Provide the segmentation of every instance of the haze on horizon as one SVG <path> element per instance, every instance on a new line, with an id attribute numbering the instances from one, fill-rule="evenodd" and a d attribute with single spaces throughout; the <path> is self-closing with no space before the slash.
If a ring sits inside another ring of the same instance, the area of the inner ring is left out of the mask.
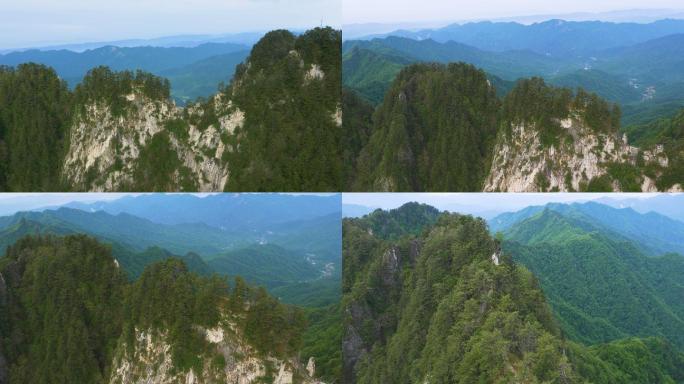
<path id="1" fill-rule="evenodd" d="M 67 44 L 74 44 L 134 39 L 145 39 L 181 35 L 215 35 L 246 32 L 263 32 L 275 29 L 306 29 L 316 27 L 322 24 L 339 28 L 341 24 L 341 0 L 141 0 L 63 0 L 59 1 L 43 0 L 24 0 L 20 1 L 0 0 L 0 50 Z"/>
<path id="2" fill-rule="evenodd" d="M 584 202 L 603 199 L 623 200 L 628 199 L 648 199 L 665 194 L 651 193 L 343 193 L 341 202 L 346 205 L 359 205 L 374 208 L 390 209 L 397 208 L 408 202 L 417 202 L 431 205 L 439 209 L 465 213 L 476 214 L 486 212 L 496 212 L 515 211 L 530 206 L 545 205 L 549 203 L 565 203 Z"/>
<path id="3" fill-rule="evenodd" d="M 428 24 L 482 20 L 515 19 L 532 19 L 536 16 L 553 15 L 574 15 L 588 13 L 597 14 L 597 19 L 601 19 L 600 14 L 634 10 L 645 10 L 649 12 L 680 13 L 684 16 L 684 4 L 679 0 L 562 0 L 558 1 L 542 0 L 523 0 L 512 2 L 508 0 L 482 0 L 478 1 L 462 0 L 424 0 L 419 2 L 404 0 L 375 0 L 371 2 L 363 0 L 343 0 L 342 21 L 345 25 L 373 23 L 388 24 Z"/>
<path id="4" fill-rule="evenodd" d="M 202 198 L 212 195 L 220 194 L 222 192 L 177 192 L 163 193 L 159 192 L 133 193 L 89 192 L 67 193 L 36 193 L 32 192 L 30 193 L 0 193 L 0 216 L 12 215 L 17 212 L 26 211 L 61 206 L 75 202 L 87 204 L 98 202 L 104 202 L 117 200 L 126 197 L 133 197 L 143 195 L 193 195 Z M 338 195 L 338 193 L 293 193 L 285 192 L 281 193 L 273 192 L 266 192 L 264 193 L 253 193 L 263 195 L 283 194 L 296 196 L 300 195 L 333 196 Z"/>

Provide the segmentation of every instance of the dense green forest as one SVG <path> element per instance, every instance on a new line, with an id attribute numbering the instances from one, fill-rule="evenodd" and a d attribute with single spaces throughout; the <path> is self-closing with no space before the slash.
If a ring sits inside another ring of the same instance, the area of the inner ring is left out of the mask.
<path id="1" fill-rule="evenodd" d="M 353 185 L 356 175 L 357 163 L 360 152 L 366 146 L 371 135 L 373 126 L 372 117 L 374 107 L 355 92 L 343 87 L 342 94 L 342 103 L 344 114 L 342 125 L 344 133 L 342 140 L 343 179 L 345 187 Z"/>
<path id="2" fill-rule="evenodd" d="M 486 172 L 486 163 L 497 132 L 500 103 L 484 72 L 465 64 L 416 64 L 408 67 L 401 72 L 388 92 L 387 96 L 373 116 L 373 129 L 367 145 L 361 150 L 357 161 L 356 178 L 351 188 L 355 190 L 415 191 L 434 190 L 478 190 Z"/>
<path id="3" fill-rule="evenodd" d="M 90 68 L 72 92 L 52 68 L 32 63 L 0 68 L 0 191 L 90 190 L 95 186 L 106 189 L 109 176 L 121 178 L 122 182 L 115 182 L 115 189 L 142 191 L 197 191 L 205 180 L 197 177 L 195 167 L 204 160 L 196 152 L 191 163 L 182 149 L 189 146 L 191 123 L 202 133 L 211 125 L 220 128 L 220 119 L 239 109 L 245 118 L 234 132 L 219 132 L 215 143 L 202 154 L 217 162 L 216 167 L 228 167 L 230 176 L 226 184 L 219 185 L 218 189 L 260 191 L 339 191 L 343 186 L 342 139 L 340 93 L 340 56 L 341 32 L 328 27 L 313 29 L 299 35 L 283 30 L 272 31 L 258 41 L 244 63 L 237 65 L 231 83 L 219 86 L 215 93 L 222 100 L 199 98 L 189 104 L 188 109 L 177 108 L 171 101 L 171 84 L 169 80 L 140 70 L 115 71 L 103 65 Z M 140 138 L 141 132 L 129 132 L 120 127 L 112 129 L 110 145 L 115 161 L 100 170 L 98 160 L 83 169 L 83 178 L 72 182 L 64 164 L 70 149 L 79 145 L 70 141 L 71 129 L 82 130 L 92 125 L 130 120 L 131 126 L 138 120 L 143 101 L 153 102 L 156 107 L 154 118 L 164 129 L 145 141 Z M 93 105 L 106 109 L 114 119 L 110 122 L 90 121 Z M 219 158 L 213 158 L 219 145 L 228 147 Z M 123 147 L 132 143 L 140 147 L 135 152 Z M 139 96 L 132 100 L 127 96 L 133 93 Z M 132 159 L 122 155 L 133 153 Z"/>
<path id="4" fill-rule="evenodd" d="M 531 25 L 492 22 L 470 23 L 420 31 L 401 30 L 354 40 L 346 40 L 343 45 L 343 86 L 376 109 L 369 114 L 352 98 L 343 99 L 345 118 L 350 115 L 353 121 L 347 130 L 353 137 L 368 130 L 366 122 L 371 121 L 371 136 L 366 147 L 375 154 L 367 157 L 362 150 L 351 149 L 361 154 L 356 159 L 353 181 L 346 180 L 346 189 L 364 191 L 465 191 L 482 190 L 481 162 L 473 162 L 488 141 L 482 138 L 470 145 L 472 158 L 464 160 L 454 148 L 461 144 L 450 143 L 443 147 L 424 145 L 423 141 L 445 121 L 468 118 L 471 106 L 424 98 L 419 100 L 410 93 L 405 93 L 411 102 L 404 111 L 397 109 L 397 85 L 404 84 L 405 91 L 430 84 L 425 79 L 406 82 L 405 75 L 424 63 L 439 63 L 445 65 L 462 62 L 483 70 L 502 103 L 495 129 L 500 133 L 510 129 L 510 123 L 522 117 L 535 124 L 543 144 L 569 149 L 579 139 L 561 128 L 557 120 L 573 114 L 597 132 L 613 138 L 626 133 L 630 144 L 639 148 L 640 152 L 605 161 L 602 166 L 608 172 L 577 184 L 578 176 L 571 173 L 564 179 L 576 190 L 595 192 L 653 189 L 667 190 L 683 183 L 681 140 L 676 132 L 665 127 L 676 124 L 684 104 L 684 76 L 679 58 L 682 44 L 681 23 L 667 20 L 640 26 L 628 23 L 585 23 L 551 20 Z M 468 126 L 477 123 L 477 119 L 469 119 L 450 130 L 463 142 L 474 139 L 467 132 Z M 669 162 L 658 164 L 641 156 L 647 151 L 660 150 L 661 144 Z M 401 125 L 406 125 L 419 135 L 405 135 L 404 141 L 396 140 L 401 134 L 387 135 Z M 564 172 L 548 162 L 537 175 L 552 173 L 555 180 Z M 473 180 L 454 179 L 453 173 L 462 168 L 467 163 Z M 541 177 L 529 182 L 542 191 L 551 188 L 549 180 Z M 414 110 L 438 111 L 428 119 L 422 118 Z M 411 171 L 421 175 L 424 180 L 411 181 Z M 443 178 L 434 181 L 429 172 L 439 173 Z M 478 115 L 485 116 L 491 113 L 485 107 Z M 438 89 L 444 92 L 453 88 L 451 84 Z M 593 36 L 591 47 L 587 47 L 587 36 Z M 396 163 L 401 170 L 394 169 L 386 163 Z M 496 159 L 515 156 L 506 152 Z M 386 117 L 387 110 L 393 111 L 393 118 Z M 485 171 L 490 164 L 484 155 Z M 559 39 L 551 44 L 551 35 Z M 480 129 L 486 138 L 488 129 Z M 431 165 L 425 169 L 419 167 L 426 163 Z M 532 30 L 539 31 L 533 39 Z"/>
<path id="5" fill-rule="evenodd" d="M 425 220 L 426 212 L 435 212 L 434 208 L 416 204 L 409 204 L 388 212 L 378 210 L 360 219 L 345 219 L 343 225 L 343 255 L 345 275 L 342 304 L 344 309 L 343 375 L 345 382 L 372 383 L 394 382 L 399 383 L 437 382 L 444 383 L 544 382 L 563 383 L 593 382 L 598 383 L 670 383 L 684 381 L 684 355 L 663 338 L 632 338 L 588 346 L 568 340 L 563 321 L 559 321 L 553 303 L 547 304 L 545 288 L 529 270 L 514 261 L 505 247 L 501 249 L 499 240 L 492 237 L 485 221 L 469 216 L 443 213 L 433 220 Z M 373 230 L 384 227 L 383 222 L 396 230 L 384 233 Z"/>
<path id="6" fill-rule="evenodd" d="M 53 70 L 45 66 L 34 64 L 23 64 L 14 68 L 0 67 L 0 191 L 14 190 L 19 191 L 49 191 L 60 190 L 60 172 L 65 140 L 67 139 L 71 113 L 70 108 L 73 98 L 64 81 L 60 80 Z"/>
<path id="7" fill-rule="evenodd" d="M 512 128 L 524 122 L 538 130 L 542 144 L 559 146 L 565 139 L 572 140 L 571 134 L 561 128 L 560 120 L 572 116 L 582 119 L 592 132 L 615 136 L 620 129 L 621 108 L 579 88 L 574 93 L 571 89 L 550 87 L 542 78 L 521 79 L 501 98 L 497 96 L 497 88 L 484 72 L 468 64 L 414 64 L 403 68 L 396 78 L 382 103 L 374 110 L 351 90 L 346 90 L 343 99 L 346 119 L 351 119 L 345 126 L 351 137 L 347 157 L 358 154 L 354 162 L 348 159 L 345 163 L 353 177 L 345 178 L 349 190 L 418 191 L 480 191 L 490 169 L 492 153 L 499 135 L 510 135 Z M 611 174 L 614 179 L 625 180 L 636 171 L 633 166 L 626 165 Z"/>
<path id="8" fill-rule="evenodd" d="M 443 63 L 463 61 L 483 69 L 493 77 L 508 82 L 531 76 L 539 76 L 555 86 L 585 89 L 621 106 L 623 110 L 622 121 L 624 126 L 645 124 L 664 117 L 672 116 L 684 106 L 683 75 L 681 68 L 682 22 L 674 20 L 663 20 L 647 24 L 594 22 L 576 22 L 560 20 L 550 20 L 529 25 L 500 22 L 467 23 L 462 25 L 450 25 L 439 29 L 414 32 L 397 31 L 368 40 L 346 40 L 343 46 L 343 83 L 376 104 L 383 100 L 389 85 L 403 67 L 416 62 L 438 62 Z M 497 86 L 498 91 L 506 90 Z"/>
<path id="9" fill-rule="evenodd" d="M 9 247 L 5 256 L 0 259 L 0 353 L 7 361 L 10 382 L 52 383 L 57 382 L 103 382 L 108 377 L 114 355 L 121 353 L 117 346 L 123 346 L 123 354 L 133 354 L 129 347 L 135 334 L 134 329 L 145 329 L 151 332 L 167 332 L 175 368 L 182 372 L 194 367 L 198 371 L 205 364 L 221 364 L 203 336 L 194 327 L 225 326 L 225 317 L 242 331 L 246 339 L 261 355 L 285 358 L 297 355 L 303 344 L 303 336 L 307 323 L 305 313 L 300 309 L 279 303 L 262 288 L 253 288 L 237 277 L 232 284 L 219 277 L 202 277 L 190 272 L 182 260 L 171 258 L 148 266 L 137 281 L 130 284 L 113 258 L 110 247 L 84 235 L 71 235 L 64 237 L 26 237 Z"/>
<path id="10" fill-rule="evenodd" d="M 316 369 L 317 375 L 323 379 L 326 383 L 341 383 L 342 367 L 342 351 L 341 351 L 343 328 L 342 327 L 342 310 L 338 299 L 337 303 L 324 307 L 306 309 L 309 325 L 303 336 L 303 345 L 301 353 L 306 356 L 316 356 Z M 336 292 L 339 296 L 339 285 L 336 285 Z"/>
<path id="11" fill-rule="evenodd" d="M 670 160 L 669 166 L 658 180 L 658 187 L 663 188 L 682 182 L 682 174 L 684 174 L 684 109 L 679 109 L 679 112 L 673 117 L 660 118 L 648 123 L 630 125 L 626 129 L 627 134 L 634 138 L 638 144 L 647 145 L 662 144 L 665 152 Z"/>
<path id="12" fill-rule="evenodd" d="M 306 280 L 313 276 L 318 275 L 319 271 L 315 266 L 308 262 L 297 252 L 290 251 L 277 245 L 269 244 L 255 245 L 235 250 L 218 255 L 207 263 L 211 269 L 223 275 L 230 276 L 242 276 L 249 275 L 253 283 L 264 286 L 270 289 L 280 286 Z"/>
<path id="13" fill-rule="evenodd" d="M 224 194 L 200 199 L 166 195 L 144 196 L 112 203 L 120 208 L 145 216 L 154 215 L 155 222 L 118 211 L 116 215 L 98 211 L 63 208 L 41 212 L 20 212 L 12 216 L 0 217 L 0 249 L 5 249 L 28 235 L 63 236 L 86 233 L 111 247 L 111 256 L 117 261 L 126 282 L 139 284 L 140 278 L 157 265 L 171 259 L 184 263 L 183 269 L 205 278 L 217 273 L 231 281 L 239 275 L 248 285 L 266 285 L 269 294 L 280 302 L 297 306 L 309 325 L 303 330 L 301 344 L 302 358 L 315 357 L 317 377 L 331 383 L 338 382 L 341 363 L 340 352 L 341 335 L 340 316 L 340 258 L 341 246 L 340 213 L 327 213 L 339 209 L 339 197 L 269 195 L 265 196 Z M 199 362 L 183 352 L 180 358 L 184 365 L 195 366 Z M 193 344 L 195 339 L 187 339 L 188 347 L 203 352 L 203 343 Z M 192 211 L 191 217 L 180 218 L 178 209 Z M 188 284 L 198 287 L 203 278 Z M 117 357 L 125 351 L 118 350 Z M 159 223 L 171 220 L 170 224 Z M 160 202 L 170 206 L 159 206 Z"/>
<path id="14" fill-rule="evenodd" d="M 261 191 L 289 191 L 293 190 L 310 191 L 340 191 L 342 186 L 341 140 L 342 130 L 335 122 L 332 115 L 340 106 L 341 83 L 340 78 L 340 56 L 341 32 L 330 28 L 316 28 L 298 36 L 283 30 L 270 32 L 254 46 L 248 60 L 249 66 L 242 64 L 237 67 L 232 86 L 225 91 L 245 113 L 246 117 L 244 124 L 229 141 L 237 151 L 225 153 L 231 168 L 231 175 L 226 186 L 226 190 Z M 312 74 L 313 64 L 320 70 L 321 74 Z"/>
<path id="15" fill-rule="evenodd" d="M 2 305 L 0 326 L 3 346 L 9 367 L 9 379 L 12 383 L 29 382 L 42 383 L 65 382 L 103 382 L 111 355 L 121 332 L 123 300 L 125 296 L 125 276 L 116 268 L 108 249 L 94 240 L 81 235 L 60 239 L 27 237 L 8 248 L 4 258 L 0 259 L 0 273 L 4 279 L 5 297 L 0 301 Z"/>
<path id="16" fill-rule="evenodd" d="M 514 259 L 527 267 L 537 276 L 565 334 L 571 339 L 587 344 L 595 344 L 632 336 L 657 336 L 665 338 L 680 349 L 684 348 L 684 306 L 681 300 L 681 277 L 684 272 L 684 257 L 677 254 L 646 255 L 642 250 L 649 242 L 636 243 L 596 223 L 588 216 L 576 210 L 561 213 L 552 209 L 546 209 L 541 212 L 512 226 L 504 232 L 504 249 L 512 255 Z M 620 217 L 608 216 L 620 221 Z M 643 226 L 650 225 L 643 220 Z"/>
<path id="17" fill-rule="evenodd" d="M 620 128 L 620 109 L 618 105 L 608 103 L 595 94 L 587 92 L 580 88 L 575 92 L 566 88 L 557 88 L 547 85 L 543 79 L 539 78 L 518 80 L 516 85 L 505 97 L 503 101 L 502 112 L 505 127 L 510 129 L 510 127 L 524 122 L 533 124 L 540 129 L 542 143 L 559 142 L 558 136 L 564 135 L 557 120 L 566 118 L 575 112 L 593 131 L 610 134 L 616 134 Z"/>

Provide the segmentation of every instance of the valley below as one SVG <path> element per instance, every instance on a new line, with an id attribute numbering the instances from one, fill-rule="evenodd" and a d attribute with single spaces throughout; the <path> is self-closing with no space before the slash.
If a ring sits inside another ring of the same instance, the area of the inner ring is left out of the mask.
<path id="1" fill-rule="evenodd" d="M 441 211 L 429 205 L 409 202 L 391 210 L 377 210 L 357 218 L 343 219 L 343 380 L 347 383 L 469 383 L 473 382 L 630 383 L 678 383 L 684 380 L 682 283 L 684 223 L 653 212 L 644 215 L 629 208 L 615 208 L 595 202 L 536 205 L 484 219 L 468 215 Z M 496 196 L 486 200 L 496 206 Z M 446 196 L 435 199 L 444 205 Z"/>
<path id="2" fill-rule="evenodd" d="M 249 48 L 231 43 L 200 45 L 196 47 L 105 47 L 83 52 L 61 51 L 27 51 L 0 55 L 0 63 L 10 64 L 0 69 L 0 191 L 172 191 L 176 192 L 267 191 L 341 191 L 341 173 L 338 159 L 341 132 L 340 75 L 341 31 L 322 26 L 296 35 L 284 29 L 268 32 Z M 179 76 L 185 85 L 206 89 L 201 95 L 192 93 L 181 102 L 173 94 L 179 91 Z M 188 69 L 175 69 L 174 65 L 190 65 Z"/>
<path id="3" fill-rule="evenodd" d="M 106 202 L 80 203 L 0 217 L 0 244 L 4 250 L 0 262 L 0 383 L 36 382 L 177 383 L 336 383 L 339 372 L 339 310 L 341 270 L 340 196 L 257 194 L 218 194 L 209 196 L 148 194 Z"/>
<path id="4" fill-rule="evenodd" d="M 684 26 L 681 20 L 664 20 L 643 24 L 550 20 L 531 24 L 495 22 L 474 22 L 416 31 L 402 30 L 343 41 L 342 76 L 346 132 L 350 132 L 346 189 L 352 191 L 411 191 L 415 192 L 482 191 L 521 192 L 623 191 L 627 192 L 680 191 L 684 181 L 681 169 L 681 132 L 684 103 L 680 52 Z"/>

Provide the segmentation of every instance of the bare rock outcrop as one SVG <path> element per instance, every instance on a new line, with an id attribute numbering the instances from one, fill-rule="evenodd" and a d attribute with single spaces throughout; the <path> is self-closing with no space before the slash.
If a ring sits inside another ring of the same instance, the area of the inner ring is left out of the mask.
<path id="1" fill-rule="evenodd" d="M 210 344 L 214 354 L 226 364 L 217 365 L 207 362 L 201 372 L 196 372 L 192 369 L 180 372 L 173 364 L 171 350 L 167 335 L 163 332 L 136 330 L 135 342 L 131 349 L 121 344 L 115 360 L 108 383 L 115 384 L 151 383 L 160 384 L 182 383 L 186 384 L 215 383 L 247 384 L 257 382 L 271 375 L 274 384 L 291 384 L 295 382 L 306 384 L 320 384 L 318 380 L 312 376 L 316 373 L 299 363 L 296 357 L 284 360 L 269 356 L 264 357 L 247 343 L 235 325 L 225 320 L 218 327 L 207 329 L 197 327 L 196 331 L 204 333 L 206 339 Z"/>
<path id="2" fill-rule="evenodd" d="M 222 191 L 229 174 L 223 154 L 227 149 L 223 140 L 244 122 L 244 113 L 219 97 L 214 98 L 215 107 L 225 111 L 216 124 L 204 127 L 188 122 L 185 115 L 200 117 L 205 113 L 200 105 L 190 106 L 186 112 L 170 101 L 152 100 L 141 94 L 134 93 L 126 97 L 128 104 L 123 114 L 114 115 L 110 106 L 102 102 L 87 104 L 76 116 L 70 130 L 69 145 L 62 168 L 64 182 L 77 190 L 92 191 L 110 191 L 126 189 L 134 185 L 134 175 L 138 158 L 154 136 L 163 132 L 167 134 L 170 150 L 176 153 L 180 163 L 199 191 Z"/>
<path id="3" fill-rule="evenodd" d="M 558 122 L 563 133 L 554 144 L 544 145 L 538 128 L 531 124 L 520 124 L 512 126 L 510 133 L 500 132 L 493 153 L 490 170 L 482 189 L 487 192 L 501 191 L 514 192 L 559 191 L 563 192 L 582 190 L 591 180 L 608 174 L 608 164 L 623 164 L 635 167 L 639 161 L 667 168 L 668 162 L 667 156 L 658 148 L 642 151 L 638 148 L 628 144 L 626 138 L 594 131 L 587 127 L 579 117 L 571 116 Z M 655 182 L 646 175 L 642 175 L 642 190 L 646 192 L 657 190 Z M 614 183 L 613 190 L 620 191 L 620 185 Z"/>

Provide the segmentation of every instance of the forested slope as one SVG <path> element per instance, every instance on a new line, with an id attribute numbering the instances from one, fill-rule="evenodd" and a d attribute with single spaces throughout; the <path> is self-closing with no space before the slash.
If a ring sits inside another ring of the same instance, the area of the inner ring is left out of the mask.
<path id="1" fill-rule="evenodd" d="M 207 382 L 222 382 L 233 380 L 272 380 L 284 375 L 308 383 L 314 381 L 297 356 L 302 344 L 302 334 L 306 326 L 304 314 L 298 309 L 281 304 L 262 289 L 251 288 L 238 278 L 230 288 L 226 281 L 217 277 L 207 278 L 190 273 L 182 261 L 173 258 L 148 266 L 136 282 L 128 283 L 108 247 L 82 235 L 62 237 L 27 237 L 8 248 L 6 256 L 0 260 L 0 321 L 1 351 L 8 363 L 5 373 L 11 382 L 49 383 L 58 381 L 129 383 L 145 380 L 156 382 L 176 382 L 191 377 Z"/>
<path id="2" fill-rule="evenodd" d="M 416 217 L 416 224 L 428 208 L 410 204 L 389 212 L 377 211 L 361 219 L 344 219 L 344 249 L 345 277 L 343 284 L 344 332 L 343 357 L 345 382 L 373 383 L 394 382 L 400 383 L 541 382 L 571 383 L 575 382 L 620 383 L 678 382 L 684 378 L 681 366 L 684 356 L 663 339 L 629 339 L 588 347 L 567 340 L 536 279 L 529 270 L 515 263 L 506 250 L 500 250 L 499 241 L 491 237 L 483 220 L 456 214 L 441 214 L 435 223 L 423 222 L 419 231 L 411 230 L 392 238 L 373 232 L 371 222 L 392 222 L 396 216 Z"/>
<path id="3" fill-rule="evenodd" d="M 171 99 L 171 86 L 168 80 L 142 71 L 117 71 L 101 66 L 90 69 L 73 91 L 47 66 L 30 63 L 0 70 L 0 190 L 37 191 L 62 190 L 214 191 L 231 190 L 325 191 L 340 190 L 342 184 L 340 78 L 340 32 L 331 28 L 316 28 L 297 36 L 285 30 L 269 32 L 254 47 L 245 62 L 237 66 L 232 81 L 206 100 L 200 99 L 181 109 Z"/>
<path id="4" fill-rule="evenodd" d="M 620 108 L 580 88 L 575 91 L 550 86 L 541 78 L 521 79 L 501 99 L 494 84 L 483 71 L 464 63 L 452 64 L 413 64 L 401 70 L 381 104 L 373 112 L 358 101 L 359 97 L 344 97 L 345 110 L 349 110 L 350 124 L 345 126 L 350 136 L 359 137 L 349 151 L 358 155 L 346 183 L 349 190 L 400 191 L 491 191 L 526 192 L 543 191 L 635 191 L 680 190 L 683 180 L 678 167 L 680 157 L 676 145 L 662 137 L 640 147 L 629 145 L 627 137 L 620 134 Z M 679 137 L 672 132 L 667 137 Z"/>
<path id="5" fill-rule="evenodd" d="M 411 66 L 402 71 L 395 81 L 383 103 L 375 112 L 373 131 L 365 147 L 361 150 L 357 162 L 356 179 L 352 187 L 356 190 L 413 191 L 439 190 L 443 191 L 474 190 L 479 189 L 486 173 L 485 167 L 498 127 L 499 100 L 484 73 L 469 65 L 462 64 L 438 65 L 422 64 Z"/>
<path id="6" fill-rule="evenodd" d="M 588 216 L 562 214 L 549 208 L 538 214 L 518 223 L 505 232 L 504 249 L 539 277 L 543 289 L 568 338 L 588 344 L 594 344 L 631 336 L 657 336 L 665 338 L 680 349 L 684 347 L 684 340 L 681 336 L 684 330 L 684 307 L 681 300 L 684 266 L 684 256 L 673 254 L 649 257 L 642 252 L 639 243 L 634 243 L 599 226 L 588 226 L 582 223 L 591 220 Z"/>

